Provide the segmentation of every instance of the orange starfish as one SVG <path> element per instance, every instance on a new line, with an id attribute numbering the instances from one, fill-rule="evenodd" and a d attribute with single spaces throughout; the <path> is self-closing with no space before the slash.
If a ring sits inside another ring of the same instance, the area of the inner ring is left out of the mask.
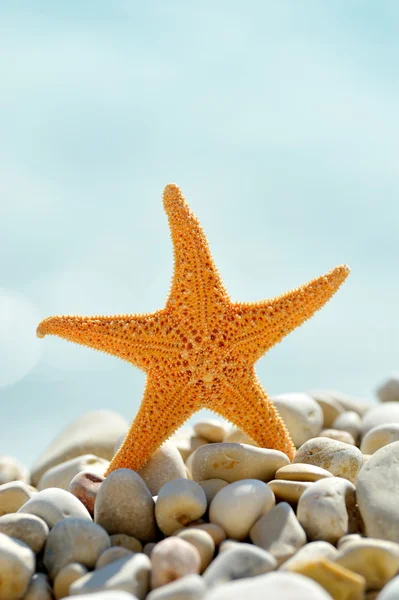
<path id="1" fill-rule="evenodd" d="M 196 411 L 206 407 L 221 415 L 239 427 L 261 446 L 282 450 L 292 460 L 295 449 L 284 423 L 256 377 L 254 365 L 263 354 L 290 332 L 309 318 L 328 301 L 348 275 L 349 267 L 340 266 L 300 287 L 273 299 L 252 303 L 235 303 L 230 300 L 215 266 L 203 230 L 176 185 L 168 184 L 164 192 L 164 205 L 169 221 L 174 249 L 174 275 L 165 308 L 150 314 L 82 317 L 78 316 L 55 316 L 43 320 L 36 329 L 39 337 L 51 334 L 105 352 L 126 360 L 147 373 L 146 387 L 140 408 L 120 448 L 111 462 L 107 474 L 118 468 L 126 467 L 137 470 L 147 462 L 158 447 Z"/>

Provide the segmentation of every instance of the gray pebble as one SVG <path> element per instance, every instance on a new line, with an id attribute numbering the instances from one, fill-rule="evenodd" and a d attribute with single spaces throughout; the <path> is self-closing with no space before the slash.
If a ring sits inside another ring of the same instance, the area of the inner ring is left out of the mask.
<path id="1" fill-rule="evenodd" d="M 47 524 L 40 518 L 35 515 L 14 513 L 15 514 L 8 514 L 0 517 L 0 532 L 9 536 L 20 540 L 30 547 L 34 553 L 40 552 L 46 541 L 49 531 Z"/>
<path id="2" fill-rule="evenodd" d="M 44 520 L 50 528 L 60 521 L 68 517 L 72 517 L 86 519 L 91 522 L 91 516 L 83 504 L 72 494 L 64 490 L 56 488 L 49 488 L 36 494 L 23 505 L 19 508 L 18 513 L 33 514 Z"/>

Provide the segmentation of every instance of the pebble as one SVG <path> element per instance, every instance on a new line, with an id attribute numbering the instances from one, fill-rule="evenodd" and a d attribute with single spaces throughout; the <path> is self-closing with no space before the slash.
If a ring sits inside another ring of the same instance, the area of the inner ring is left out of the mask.
<path id="1" fill-rule="evenodd" d="M 69 485 L 68 491 L 78 498 L 86 508 L 92 517 L 94 516 L 94 507 L 96 496 L 101 485 L 105 478 L 104 476 L 88 471 L 82 471 L 74 476 Z"/>
<path id="2" fill-rule="evenodd" d="M 183 428 L 168 440 L 173 444 L 178 450 L 182 457 L 185 462 L 189 455 L 195 451 L 199 447 L 208 443 L 206 439 L 200 436 L 196 435 L 193 428 Z"/>
<path id="3" fill-rule="evenodd" d="M 399 507 L 397 490 L 399 489 L 399 441 L 387 445 L 381 448 L 371 456 L 360 471 L 357 482 L 357 500 L 360 512 L 364 522 L 366 536 L 399 543 Z"/>
<path id="4" fill-rule="evenodd" d="M 373 405 L 370 403 L 361 399 L 352 397 L 335 390 L 328 390 L 327 392 L 329 396 L 338 402 L 342 406 L 345 411 L 354 411 L 358 413 L 361 417 L 364 416 Z"/>
<path id="5" fill-rule="evenodd" d="M 147 555 L 147 556 L 151 558 L 151 555 L 153 550 L 156 545 L 156 543 L 154 542 L 149 542 L 145 544 L 143 548 L 143 553 Z"/>
<path id="6" fill-rule="evenodd" d="M 270 489 L 273 493 L 278 502 L 282 501 L 287 502 L 291 504 L 296 504 L 303 493 L 307 489 L 313 485 L 313 482 L 294 481 L 279 479 L 277 479 L 272 481 L 267 484 Z"/>
<path id="7" fill-rule="evenodd" d="M 213 499 L 218 492 L 224 487 L 228 485 L 228 483 L 221 479 L 207 479 L 209 480 L 200 481 L 198 482 L 201 487 L 204 491 L 206 496 L 208 506 L 210 505 Z"/>
<path id="8" fill-rule="evenodd" d="M 399 569 L 399 544 L 392 542 L 368 538 L 368 539 L 353 540 L 342 545 L 339 550 L 336 559 L 336 563 L 364 577 L 366 581 L 368 589 L 380 589 L 398 573 Z"/>
<path id="9" fill-rule="evenodd" d="M 27 484 L 31 483 L 30 482 L 30 475 L 29 471 L 22 462 L 14 457 L 6 455 L 0 455 L 0 485 L 6 484 L 15 481 L 21 481 Z"/>
<path id="10" fill-rule="evenodd" d="M 378 595 L 377 600 L 398 600 L 399 596 L 399 575 L 395 576 L 383 589 Z"/>
<path id="11" fill-rule="evenodd" d="M 212 538 L 217 548 L 226 538 L 226 534 L 223 529 L 223 528 L 216 524 L 212 523 L 203 523 L 201 524 L 191 525 L 184 530 L 193 529 L 197 529 L 202 530 L 208 533 Z"/>
<path id="12" fill-rule="evenodd" d="M 171 535 L 185 525 L 201 517 L 205 512 L 207 508 L 207 503 L 205 493 L 199 484 L 193 481 L 185 479 L 176 479 L 165 484 L 159 492 L 158 498 L 155 507 L 155 515 L 158 526 L 165 535 Z"/>
<path id="13" fill-rule="evenodd" d="M 336 418 L 332 425 L 333 429 L 345 431 L 351 434 L 356 441 L 360 434 L 362 420 L 358 413 L 354 411 L 345 411 Z"/>
<path id="14" fill-rule="evenodd" d="M 335 419 L 343 412 L 344 412 L 344 408 L 340 405 L 338 401 L 327 394 L 323 392 L 309 392 L 309 395 L 317 402 L 321 409 L 323 413 L 323 428 L 330 428 Z"/>
<path id="15" fill-rule="evenodd" d="M 257 479 L 267 482 L 274 478 L 275 471 L 290 462 L 288 458 L 284 453 L 277 450 L 261 448 L 244 444 L 228 443 L 216 443 L 200 447 L 195 452 L 192 465 L 192 476 L 195 481 L 200 481 L 208 479 L 219 478 L 231 483 L 243 479 Z"/>
<path id="16" fill-rule="evenodd" d="M 137 597 L 131 594 L 124 591 L 117 591 L 113 590 L 111 591 L 97 592 L 97 593 L 78 595 L 73 595 L 73 600 L 137 600 Z"/>
<path id="17" fill-rule="evenodd" d="M 152 541 L 156 534 L 156 526 L 154 512 L 154 502 L 151 494 L 141 477 L 132 469 L 122 468 L 110 473 L 100 487 L 95 501 L 94 514 L 94 520 L 110 534 L 123 533 L 137 538 L 141 541 Z"/>
<path id="18" fill-rule="evenodd" d="M 363 438 L 371 429 L 377 426 L 385 424 L 399 423 L 399 402 L 386 402 L 384 404 L 373 406 L 363 418 L 361 425 L 361 434 Z"/>
<path id="19" fill-rule="evenodd" d="M 71 563 L 77 562 L 85 566 L 90 569 L 94 567 L 99 556 L 106 548 L 110 547 L 111 543 L 108 535 L 104 529 L 91 521 L 75 518 L 68 518 L 57 523 L 51 530 L 48 536 L 44 552 L 43 561 L 52 580 L 62 568 Z"/>
<path id="20" fill-rule="evenodd" d="M 271 397 L 271 400 L 277 409 L 285 424 L 291 436 L 293 442 L 296 447 L 300 446 L 308 440 L 318 435 L 322 429 L 323 423 L 323 411 L 315 400 L 309 395 L 305 393 L 287 393 Z"/>
<path id="21" fill-rule="evenodd" d="M 393 442 L 399 441 L 399 422 L 395 423 L 387 423 L 374 427 L 368 431 L 362 439 L 360 446 L 360 450 L 365 454 L 371 455 L 384 446 Z"/>
<path id="22" fill-rule="evenodd" d="M 198 550 L 190 543 L 176 536 L 172 536 L 161 541 L 156 545 L 152 552 L 151 559 L 152 568 L 151 577 L 151 588 L 154 589 L 169 583 L 186 575 L 193 574 L 199 574 L 200 570 L 201 560 Z"/>
<path id="23" fill-rule="evenodd" d="M 23 597 L 23 600 L 53 600 L 52 588 L 48 578 L 45 574 L 41 573 L 37 573 L 32 576 L 27 591 Z"/>
<path id="24" fill-rule="evenodd" d="M 203 578 L 195 574 L 191 574 L 174 581 L 159 588 L 152 590 L 147 596 L 146 600 L 201 600 L 205 597 L 206 587 Z"/>
<path id="25" fill-rule="evenodd" d="M 289 559 L 280 566 L 280 571 L 291 570 L 295 570 L 295 568 L 298 564 L 305 563 L 324 558 L 334 562 L 339 551 L 330 543 L 323 541 L 314 541 L 307 544 L 301 548 Z"/>
<path id="26" fill-rule="evenodd" d="M 222 488 L 216 495 L 212 501 L 209 508 L 209 518 L 210 522 L 215 523 L 221 526 L 228 537 L 238 540 L 243 540 L 248 536 L 251 528 L 259 517 L 271 509 L 275 504 L 275 498 L 273 492 L 266 483 L 255 479 L 241 479 Z"/>
<path id="27" fill-rule="evenodd" d="M 106 549 L 102 551 L 97 560 L 95 565 L 95 569 L 98 569 L 114 561 L 127 556 L 132 556 L 132 552 L 129 550 L 121 546 L 113 546 Z"/>
<path id="28" fill-rule="evenodd" d="M 84 576 L 89 570 L 83 565 L 78 563 L 70 563 L 62 568 L 57 574 L 53 582 L 53 589 L 54 595 L 56 600 L 60 600 L 64 598 L 69 595 L 69 589 L 72 583 Z"/>
<path id="29" fill-rule="evenodd" d="M 77 457 L 56 465 L 45 472 L 40 479 L 37 485 L 38 491 L 52 487 L 68 490 L 70 483 L 74 477 L 83 471 L 88 471 L 103 476 L 109 465 L 109 461 L 90 454 Z"/>
<path id="30" fill-rule="evenodd" d="M 289 558 L 301 547 L 306 543 L 306 535 L 304 530 L 290 505 L 282 501 L 261 517 L 258 520 L 251 529 L 250 534 L 251 541 L 256 545 L 270 552 L 276 559 L 279 566 L 281 564 Z"/>
<path id="31" fill-rule="evenodd" d="M 365 588 L 365 578 L 325 558 L 321 559 L 297 564 L 294 569 L 296 573 L 302 574 L 320 584 L 331 596 L 335 600 L 363 600 Z"/>
<path id="32" fill-rule="evenodd" d="M 361 535 L 359 534 L 354 533 L 352 534 L 347 534 L 343 536 L 338 540 L 337 544 L 337 548 L 340 549 L 344 546 L 343 545 L 351 543 L 353 541 L 357 541 L 363 539 Z"/>
<path id="33" fill-rule="evenodd" d="M 349 432 L 342 430 L 335 429 L 329 428 L 331 429 L 326 429 L 322 430 L 319 437 L 323 437 L 331 439 L 348 444 L 355 446 L 356 442 L 353 436 Z"/>
<path id="34" fill-rule="evenodd" d="M 133 552 L 141 552 L 143 549 L 141 542 L 134 537 L 124 534 L 114 534 L 110 536 L 111 546 L 120 546 L 125 548 Z"/>
<path id="35" fill-rule="evenodd" d="M 103 567 L 85 575 L 70 585 L 70 595 L 73 597 L 79 594 L 86 600 L 88 594 L 96 592 L 107 591 L 124 591 L 134 595 L 139 600 L 144 600 L 149 590 L 149 586 L 151 567 L 151 562 L 149 558 L 142 553 L 137 553 L 132 556 L 121 558 L 108 564 Z"/>
<path id="36" fill-rule="evenodd" d="M 217 587 L 205 596 L 205 600 L 241 600 L 245 599 L 258 600 L 332 600 L 331 596 L 318 584 L 314 581 L 302 575 L 295 573 L 282 573 L 270 573 L 249 579 L 245 579 L 228 583 L 222 586 Z"/>
<path id="37" fill-rule="evenodd" d="M 399 402 L 399 372 L 395 372 L 382 384 L 376 389 L 377 396 L 381 402 Z"/>
<path id="38" fill-rule="evenodd" d="M 47 524 L 40 518 L 34 515 L 13 513 L 1 516 L 0 519 L 0 532 L 14 538 L 18 539 L 31 548 L 34 553 L 37 553 L 41 551 L 46 541 L 49 531 Z"/>
<path id="39" fill-rule="evenodd" d="M 232 427 L 226 434 L 223 441 L 227 443 L 237 443 L 249 445 L 258 447 L 258 445 L 250 436 L 240 429 L 236 427 Z"/>
<path id="40" fill-rule="evenodd" d="M 162 486 L 168 482 L 177 479 L 186 478 L 186 468 L 181 455 L 177 448 L 172 443 L 164 443 L 152 456 L 145 466 L 138 471 L 153 496 L 158 494 Z"/>
<path id="41" fill-rule="evenodd" d="M 222 442 L 226 436 L 227 430 L 225 424 L 218 420 L 214 419 L 204 419 L 206 420 L 197 421 L 194 426 L 194 430 L 195 434 L 203 438 L 208 442 L 213 443 Z"/>
<path id="42" fill-rule="evenodd" d="M 0 516 L 15 512 L 24 504 L 37 493 L 37 490 L 32 486 L 20 481 L 14 481 L 0 485 Z"/>
<path id="43" fill-rule="evenodd" d="M 215 549 L 215 543 L 209 533 L 200 529 L 188 528 L 177 533 L 176 536 L 192 544 L 198 551 L 201 559 L 200 570 L 201 574 L 209 565 L 214 555 Z"/>
<path id="44" fill-rule="evenodd" d="M 50 529 L 59 521 L 68 517 L 72 517 L 86 519 L 91 522 L 91 516 L 83 504 L 73 495 L 67 491 L 56 488 L 49 488 L 35 494 L 35 495 L 19 508 L 18 513 L 31 514 L 38 516 L 46 522 Z"/>
<path id="45" fill-rule="evenodd" d="M 35 556 L 31 549 L 21 541 L 11 538 L 4 534 L 0 533 L 0 600 L 20 600 L 24 595 L 28 588 L 31 578 L 35 571 Z"/>
<path id="46" fill-rule="evenodd" d="M 358 473 L 363 464 L 362 453 L 357 447 L 327 438 L 318 437 L 304 443 L 298 450 L 294 458 L 293 463 L 307 463 L 319 466 L 329 471 L 337 477 L 342 477 L 347 479 L 353 483 L 355 483 Z"/>
<path id="47" fill-rule="evenodd" d="M 33 485 L 37 484 L 44 473 L 52 467 L 73 458 L 86 454 L 91 454 L 109 460 L 113 458 L 115 442 L 122 436 L 126 434 L 129 424 L 123 417 L 113 411 L 105 410 L 99 410 L 86 413 L 80 416 L 61 431 L 60 433 L 46 449 L 33 466 L 31 474 Z"/>
<path id="48" fill-rule="evenodd" d="M 314 483 L 311 488 L 305 491 L 299 500 L 297 510 L 298 519 L 310 540 L 322 540 L 334 544 L 343 536 L 350 532 L 351 523 L 356 513 L 356 488 L 352 483 L 341 477 L 327 478 Z"/>
<path id="49" fill-rule="evenodd" d="M 250 544 L 240 544 L 236 543 L 234 546 L 222 552 L 216 557 L 203 574 L 203 579 L 208 588 L 210 588 L 239 579 L 255 577 L 268 572 L 275 570 L 277 566 L 276 560 L 271 553 Z"/>
<path id="50" fill-rule="evenodd" d="M 293 463 L 295 464 L 290 464 L 281 468 L 276 471 L 275 478 L 278 479 L 300 482 L 312 482 L 329 477 L 333 477 L 333 474 L 325 469 L 311 464 L 299 463 Z"/>

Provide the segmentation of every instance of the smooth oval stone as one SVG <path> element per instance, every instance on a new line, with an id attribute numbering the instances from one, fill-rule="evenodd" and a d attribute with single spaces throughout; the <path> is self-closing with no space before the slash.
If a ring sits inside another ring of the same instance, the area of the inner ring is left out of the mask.
<path id="1" fill-rule="evenodd" d="M 56 465 L 45 472 L 40 479 L 37 486 L 39 490 L 56 487 L 61 489 L 68 490 L 71 482 L 74 477 L 83 471 L 88 471 L 103 476 L 109 465 L 109 461 L 90 454 L 77 457 Z"/>
<path id="2" fill-rule="evenodd" d="M 193 525 L 191 524 L 183 530 L 199 529 L 207 532 L 212 538 L 214 542 L 216 547 L 220 545 L 222 541 L 226 540 L 226 534 L 223 529 L 223 528 L 216 524 L 212 523 L 202 523 Z M 179 531 L 178 533 L 182 530 Z"/>
<path id="3" fill-rule="evenodd" d="M 373 405 L 373 404 L 362 399 L 352 397 L 342 393 L 336 390 L 324 390 L 316 392 L 316 394 L 324 393 L 324 397 L 329 397 L 336 401 L 343 407 L 344 411 L 354 411 L 358 413 L 361 417 L 364 416 Z M 311 397 L 315 397 L 315 392 L 310 392 Z"/>
<path id="4" fill-rule="evenodd" d="M 380 589 L 398 573 L 399 569 L 399 544 L 392 542 L 374 539 L 361 539 L 352 541 L 343 545 L 339 550 L 336 558 L 336 562 L 341 565 L 364 577 L 366 581 L 368 589 Z"/>
<path id="5" fill-rule="evenodd" d="M 275 479 L 287 480 L 301 482 L 312 482 L 329 477 L 333 477 L 333 474 L 322 468 L 311 464 L 293 463 L 276 470 Z"/>
<path id="6" fill-rule="evenodd" d="M 59 521 L 68 517 L 72 517 L 86 519 L 91 522 L 92 520 L 90 514 L 81 502 L 74 496 L 67 491 L 56 488 L 49 488 L 37 493 L 23 505 L 19 508 L 18 513 L 34 514 L 44 520 L 51 529 Z"/>
<path id="7" fill-rule="evenodd" d="M 0 600 L 20 600 L 28 589 L 31 578 L 35 571 L 35 556 L 31 549 L 21 541 L 11 538 L 4 534 L 0 533 Z"/>
<path id="8" fill-rule="evenodd" d="M 27 591 L 23 597 L 23 600 L 53 600 L 52 588 L 48 578 L 45 574 L 41 573 L 35 573 L 32 577 Z"/>
<path id="9" fill-rule="evenodd" d="M 223 442 L 227 431 L 226 425 L 220 421 L 215 419 L 204 419 L 194 424 L 194 430 L 195 434 L 207 440 L 208 442 L 213 443 Z"/>
<path id="10" fill-rule="evenodd" d="M 399 575 L 395 576 L 382 590 L 378 595 L 377 600 L 398 600 L 399 596 Z"/>
<path id="11" fill-rule="evenodd" d="M 18 539 L 31 548 L 34 553 L 40 552 L 46 541 L 49 531 L 47 524 L 40 518 L 34 515 L 26 514 L 8 514 L 0 517 L 0 532 L 14 538 Z"/>
<path id="12" fill-rule="evenodd" d="M 201 560 L 200 569 L 200 574 L 204 571 L 212 560 L 215 550 L 215 544 L 210 534 L 200 529 L 188 528 L 177 533 L 176 536 L 192 544 L 198 551 Z"/>
<path id="13" fill-rule="evenodd" d="M 296 504 L 301 496 L 304 492 L 308 488 L 313 485 L 312 482 L 294 481 L 288 481 L 280 479 L 277 479 L 272 481 L 267 484 L 273 493 L 278 502 L 282 501 L 287 502 L 291 504 Z"/>
<path id="14" fill-rule="evenodd" d="M 337 417 L 332 425 L 333 429 L 346 431 L 352 435 L 355 440 L 359 437 L 361 428 L 361 424 L 362 420 L 358 413 L 354 411 L 346 411 Z"/>
<path id="15" fill-rule="evenodd" d="M 311 488 L 305 491 L 299 500 L 297 510 L 297 516 L 307 535 L 310 540 L 323 540 L 334 544 L 344 535 L 350 532 L 351 518 L 355 514 L 356 506 L 356 489 L 354 485 L 344 478 L 337 477 L 324 479 L 313 483 Z"/>
<path id="16" fill-rule="evenodd" d="M 37 484 L 44 473 L 53 466 L 85 454 L 91 454 L 109 460 L 113 458 L 115 442 L 122 436 L 126 434 L 129 424 L 123 417 L 113 411 L 105 410 L 87 412 L 65 427 L 62 431 L 46 449 L 33 466 L 31 475 L 33 485 Z"/>
<path id="17" fill-rule="evenodd" d="M 88 594 L 73 594 L 73 599 L 76 600 L 136 600 L 137 597 L 125 591 L 109 590 Z M 68 595 L 68 599 L 70 598 Z"/>
<path id="18" fill-rule="evenodd" d="M 223 441 L 226 443 L 236 443 L 249 445 L 258 447 L 258 444 L 247 434 L 240 429 L 236 427 L 232 427 L 229 431 L 227 431 Z"/>
<path id="19" fill-rule="evenodd" d="M 120 546 L 125 548 L 133 552 L 141 552 L 143 549 L 143 547 L 139 540 L 138 540 L 132 536 L 129 536 L 125 534 L 114 534 L 110 535 L 111 545 L 114 546 Z"/>
<path id="20" fill-rule="evenodd" d="M 87 574 L 88 570 L 85 566 L 78 563 L 72 563 L 63 567 L 57 574 L 54 580 L 53 585 L 53 590 L 56 600 L 60 600 L 64 598 L 69 595 L 69 590 L 71 585 L 86 574 Z"/>
<path id="21" fill-rule="evenodd" d="M 323 413 L 323 428 L 330 428 L 335 419 L 344 411 L 343 407 L 336 399 L 321 391 L 322 392 L 308 392 L 309 395 L 317 402 L 321 409 Z"/>
<path id="22" fill-rule="evenodd" d="M 162 486 L 168 482 L 177 479 L 186 478 L 186 470 L 184 462 L 180 453 L 174 445 L 169 443 L 164 443 L 152 456 L 145 466 L 140 469 L 138 473 L 142 477 L 153 496 L 158 494 Z"/>
<path id="23" fill-rule="evenodd" d="M 366 433 L 375 427 L 381 425 L 386 424 L 399 423 L 399 402 L 388 402 L 380 405 L 373 406 L 362 419 L 361 428 L 361 434 L 363 438 L 366 434 Z"/>
<path id="24" fill-rule="evenodd" d="M 211 503 L 216 494 L 224 487 L 228 485 L 228 483 L 221 479 L 208 479 L 210 480 L 199 481 L 198 483 L 204 491 L 206 496 L 207 504 L 209 507 Z"/>
<path id="25" fill-rule="evenodd" d="M 131 557 L 133 553 L 129 550 L 121 546 L 114 546 L 105 549 L 99 556 L 96 562 L 95 568 L 98 569 L 114 561 L 127 556 Z"/>
<path id="26" fill-rule="evenodd" d="M 21 481 L 28 484 L 30 483 L 30 475 L 29 471 L 21 461 L 14 457 L 6 455 L 0 455 L 0 485 L 1 485 L 15 481 Z"/>
<path id="27" fill-rule="evenodd" d="M 89 568 L 93 568 L 99 556 L 106 548 L 110 547 L 111 543 L 108 535 L 104 529 L 93 522 L 82 519 L 68 518 L 57 523 L 50 532 L 46 544 L 44 554 L 43 561 L 52 579 L 65 566 L 71 563 L 77 562 Z"/>
<path id="28" fill-rule="evenodd" d="M 295 446 L 299 447 L 305 442 L 319 434 L 323 425 L 323 414 L 322 410 L 318 404 L 310 395 L 303 393 L 287 393 L 271 397 L 271 400 L 277 409 L 285 424 Z"/>
<path id="29" fill-rule="evenodd" d="M 277 563 L 274 557 L 267 551 L 252 545 L 243 543 L 235 545 L 231 548 L 220 553 L 211 563 L 203 574 L 203 580 L 209 588 L 230 582 L 237 579 L 255 577 L 273 570 L 277 568 Z"/>
<path id="30" fill-rule="evenodd" d="M 334 440 L 355 446 L 356 442 L 353 436 L 348 432 L 343 430 L 333 429 L 325 429 L 320 432 L 320 437 L 328 438 Z"/>
<path id="31" fill-rule="evenodd" d="M 281 502 L 261 517 L 258 520 L 251 529 L 250 534 L 251 541 L 256 545 L 270 552 L 275 558 L 279 566 L 293 555 L 296 551 L 306 543 L 306 534 L 289 503 Z"/>
<path id="32" fill-rule="evenodd" d="M 200 447 L 195 452 L 192 465 L 192 476 L 195 481 L 200 481 L 208 479 L 219 478 L 231 483 L 243 479 L 258 479 L 266 482 L 272 479 L 277 470 L 290 462 L 285 454 L 277 450 L 261 448 L 244 444 L 226 443 L 216 443 Z"/>
<path id="33" fill-rule="evenodd" d="M 397 490 L 399 489 L 399 470 L 398 466 L 399 446 L 399 441 L 386 445 L 373 454 L 360 471 L 357 481 L 357 500 L 360 512 L 363 519 L 367 536 L 399 543 L 399 507 Z"/>
<path id="34" fill-rule="evenodd" d="M 124 468 L 114 471 L 108 475 L 98 491 L 95 502 L 94 515 L 95 522 L 102 526 L 110 534 L 123 533 L 137 538 L 141 541 L 152 541 L 156 535 L 154 511 L 154 502 L 151 494 L 141 477 L 133 470 Z"/>
<path id="35" fill-rule="evenodd" d="M 323 541 L 315 541 L 306 544 L 301 548 L 289 559 L 280 566 L 280 571 L 291 570 L 295 571 L 295 567 L 300 564 L 325 558 L 333 562 L 338 554 L 338 550 L 330 543 Z"/>
<path id="36" fill-rule="evenodd" d="M 293 463 L 306 463 L 315 465 L 323 468 L 329 471 L 337 477 L 345 478 L 354 483 L 358 473 L 363 464 L 362 453 L 357 447 L 330 439 L 319 437 L 308 441 L 299 448 L 294 458 Z"/>
<path id="37" fill-rule="evenodd" d="M 388 423 L 377 426 L 368 431 L 362 439 L 360 446 L 360 450 L 367 455 L 371 455 L 384 446 L 393 442 L 399 441 L 399 422 L 395 423 Z"/>
<path id="38" fill-rule="evenodd" d="M 376 390 L 377 396 L 381 402 L 399 402 L 399 372 L 395 372 L 380 385 Z"/>
<path id="39" fill-rule="evenodd" d="M 318 584 L 307 577 L 294 573 L 267 573 L 267 574 L 252 578 L 235 581 L 217 587 L 206 595 L 206 600 L 241 600 L 245 599 L 258 600 L 332 600 L 330 595 Z"/>
<path id="40" fill-rule="evenodd" d="M 94 516 L 94 506 L 96 497 L 99 489 L 102 483 L 105 479 L 105 477 L 88 471 L 82 471 L 73 477 L 68 487 L 68 491 L 78 498 L 86 508 L 92 517 Z"/>
<path id="41" fill-rule="evenodd" d="M 181 429 L 169 439 L 169 443 L 173 444 L 177 448 L 180 453 L 184 462 L 185 462 L 189 455 L 202 445 L 206 445 L 208 442 L 205 438 L 196 435 L 192 426 L 187 428 L 183 428 Z"/>
<path id="42" fill-rule="evenodd" d="M 149 593 L 146 600 L 201 600 L 205 597 L 206 587 L 204 581 L 198 574 L 190 574 L 154 590 Z"/>
<path id="43" fill-rule="evenodd" d="M 193 545 L 182 539 L 175 536 L 173 536 L 163 540 L 156 545 L 152 552 L 151 557 L 152 570 L 151 575 L 151 588 L 154 589 L 169 583 L 186 575 L 193 574 L 199 574 L 201 562 L 200 556 L 198 551 Z"/>
<path id="44" fill-rule="evenodd" d="M 228 485 L 220 490 L 213 499 L 209 509 L 209 521 L 221 526 L 228 537 L 238 540 L 242 540 L 247 537 L 251 528 L 260 516 L 267 512 L 275 505 L 275 498 L 273 493 L 266 483 L 255 479 L 243 479 Z"/>
<path id="45" fill-rule="evenodd" d="M 101 597 L 100 591 L 128 592 L 139 600 L 144 600 L 149 590 L 149 584 L 151 568 L 151 562 L 149 558 L 142 553 L 137 553 L 130 557 L 121 558 L 108 564 L 101 568 L 88 573 L 70 585 L 70 595 L 73 597 L 82 594 L 82 598 L 89 600 L 89 594 L 95 594 L 94 598 Z"/>
<path id="46" fill-rule="evenodd" d="M 205 512 L 207 508 L 207 503 L 205 494 L 201 487 L 196 482 L 185 479 L 178 479 L 166 483 L 160 490 L 155 507 L 155 515 L 158 526 L 165 535 L 171 535 L 185 525 L 201 517 Z"/>
<path id="47" fill-rule="evenodd" d="M 32 486 L 20 481 L 14 481 L 0 485 L 0 516 L 7 514 L 16 512 L 18 509 L 37 493 L 37 490 Z"/>
<path id="48" fill-rule="evenodd" d="M 295 572 L 306 576 L 318 583 L 335 599 L 342 600 L 349 598 L 360 600 L 364 598 L 365 584 L 365 578 L 345 568 L 340 565 L 323 558 L 324 559 L 315 560 L 304 563 L 298 563 L 294 568 Z"/>
<path id="49" fill-rule="evenodd" d="M 341 549 L 343 545 L 351 543 L 353 541 L 357 541 L 363 539 L 361 535 L 359 534 L 354 533 L 352 534 L 347 534 L 343 536 L 338 540 L 337 545 L 337 549 Z"/>

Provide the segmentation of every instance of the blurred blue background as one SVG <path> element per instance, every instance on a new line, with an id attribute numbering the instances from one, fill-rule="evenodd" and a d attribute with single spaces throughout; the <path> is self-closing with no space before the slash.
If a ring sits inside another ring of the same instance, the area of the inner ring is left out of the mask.
<path id="1" fill-rule="evenodd" d="M 166 182 L 177 182 L 206 231 L 216 264 L 233 300 L 252 301 L 274 296 L 301 284 L 344 262 L 352 267 L 351 277 L 323 310 L 258 362 L 258 374 L 269 394 L 328 387 L 372 399 L 376 386 L 398 365 L 399 305 L 398 249 L 399 59 L 399 4 L 393 1 L 277 2 L 262 0 L 212 2 L 104 0 L 57 2 L 28 0 L 0 4 L 0 399 L 1 403 L 0 452 L 15 455 L 29 465 L 65 424 L 86 410 L 112 407 L 131 420 L 138 408 L 144 385 L 144 374 L 120 360 L 53 338 L 35 339 L 37 321 L 54 314 L 100 314 L 149 312 L 164 306 L 172 273 L 172 249 L 160 195 Z"/>

